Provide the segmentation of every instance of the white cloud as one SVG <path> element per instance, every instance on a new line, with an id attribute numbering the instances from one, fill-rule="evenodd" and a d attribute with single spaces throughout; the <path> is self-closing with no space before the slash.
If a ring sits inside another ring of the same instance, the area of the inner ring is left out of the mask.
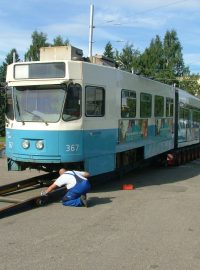
<path id="1" fill-rule="evenodd" d="M 54 35 L 54 36 L 59 34 L 60 32 L 62 35 L 71 36 L 79 36 L 86 35 L 84 34 L 88 31 L 88 27 L 89 26 L 78 23 L 66 23 L 61 24 L 52 24 L 45 26 L 40 27 L 41 30 L 48 33 L 48 37 L 50 35 Z"/>
<path id="2" fill-rule="evenodd" d="M 102 53 L 105 45 L 109 40 L 116 47 L 121 49 L 125 43 L 118 44 L 114 41 L 121 40 L 128 41 L 134 45 L 139 44 L 139 51 L 149 45 L 150 40 L 157 34 L 162 38 L 166 30 L 175 29 L 181 38 L 181 43 L 184 49 L 184 56 L 186 64 L 198 66 L 199 56 L 193 52 L 200 51 L 200 46 L 198 41 L 199 31 L 199 23 L 200 0 L 144 0 L 140 1 L 136 0 L 100 0 L 93 0 L 94 6 L 94 40 L 93 49 L 94 53 Z M 87 56 L 88 49 L 89 21 L 89 12 L 91 0 L 73 0 L 57 0 L 56 5 L 47 0 L 31 0 L 27 1 L 21 0 L 16 0 L 11 4 L 7 1 L 0 1 L 0 62 L 5 59 L 6 54 L 13 48 L 16 48 L 21 58 L 31 43 L 31 35 L 34 30 L 42 31 L 47 34 L 49 43 L 59 34 L 64 38 L 68 38 L 73 45 L 82 49 Z"/>
<path id="3" fill-rule="evenodd" d="M 200 6 L 199 0 L 189 0 L 191 1 L 185 0 L 164 0 L 166 1 L 158 0 L 144 0 L 140 1 L 136 0 L 109 0 L 109 2 L 107 1 L 101 1 L 99 5 L 99 1 L 96 1 L 96 5 L 98 6 L 100 5 L 105 7 L 106 8 L 115 8 L 116 6 L 125 10 L 131 10 L 135 12 L 151 12 L 155 10 L 170 9 L 177 9 L 179 10 L 185 8 L 199 8 Z"/>

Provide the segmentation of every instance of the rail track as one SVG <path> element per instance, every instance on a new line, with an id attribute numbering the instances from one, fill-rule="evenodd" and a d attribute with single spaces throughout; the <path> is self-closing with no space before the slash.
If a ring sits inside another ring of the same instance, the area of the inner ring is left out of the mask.
<path id="1" fill-rule="evenodd" d="M 51 174 L 46 174 L 39 176 L 5 185 L 0 187 L 0 202 L 8 203 L 10 204 L 0 209 L 0 219 L 13 215 L 17 214 L 24 211 L 30 210 L 34 208 L 46 205 L 55 201 L 59 199 L 65 193 L 66 189 L 65 187 L 59 188 L 52 192 L 47 196 L 35 196 L 30 198 L 22 199 L 16 198 L 15 194 L 30 191 L 30 189 L 38 189 L 44 186 L 49 186 L 52 182 L 58 175 L 57 173 L 49 173 Z"/>

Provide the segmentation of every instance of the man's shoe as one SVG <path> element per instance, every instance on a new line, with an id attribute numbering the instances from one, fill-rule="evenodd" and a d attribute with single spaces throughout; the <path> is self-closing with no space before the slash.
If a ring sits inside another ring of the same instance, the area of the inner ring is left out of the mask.
<path id="1" fill-rule="evenodd" d="M 81 195 L 81 197 L 80 198 L 83 205 L 83 206 L 88 207 L 87 199 L 86 195 Z"/>

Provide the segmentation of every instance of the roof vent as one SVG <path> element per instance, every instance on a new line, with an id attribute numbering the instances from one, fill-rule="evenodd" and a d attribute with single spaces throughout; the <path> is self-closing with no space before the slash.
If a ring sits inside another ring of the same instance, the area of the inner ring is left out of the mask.
<path id="1" fill-rule="evenodd" d="M 72 46 L 56 46 L 52 47 L 44 47 L 40 48 L 40 61 L 44 61 L 63 60 L 71 60 L 75 59 L 78 60 L 82 60 L 83 55 L 83 51 L 82 50 Z"/>
<path id="2" fill-rule="evenodd" d="M 113 59 L 106 57 L 103 55 L 99 55 L 95 54 L 97 55 L 91 57 L 91 62 L 95 64 L 107 66 L 115 67 L 115 61 Z"/>

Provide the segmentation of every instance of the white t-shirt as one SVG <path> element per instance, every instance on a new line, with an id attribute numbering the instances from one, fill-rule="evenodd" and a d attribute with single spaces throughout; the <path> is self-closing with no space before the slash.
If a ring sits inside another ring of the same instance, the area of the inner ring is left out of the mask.
<path id="1" fill-rule="evenodd" d="M 73 171 L 67 171 L 59 177 L 57 179 L 54 183 L 56 184 L 56 186 L 60 187 L 64 185 L 66 185 L 66 188 L 69 189 L 73 188 L 76 184 L 76 179 L 74 175 Z M 76 174 L 78 176 L 84 180 L 88 180 L 82 175 L 83 172 L 78 171 L 74 171 Z"/>

